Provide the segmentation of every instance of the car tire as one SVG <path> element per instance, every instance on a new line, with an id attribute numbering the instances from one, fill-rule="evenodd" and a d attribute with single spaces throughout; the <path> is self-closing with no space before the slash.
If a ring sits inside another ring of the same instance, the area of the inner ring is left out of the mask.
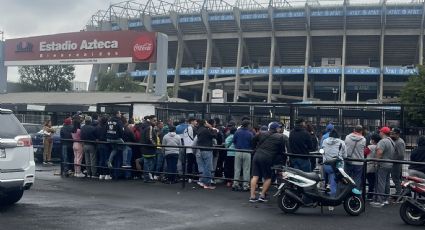
<path id="1" fill-rule="evenodd" d="M 12 205 L 16 203 L 22 198 L 24 191 L 22 188 L 7 192 L 5 195 L 0 198 L 0 205 L 3 206 L 7 206 Z"/>

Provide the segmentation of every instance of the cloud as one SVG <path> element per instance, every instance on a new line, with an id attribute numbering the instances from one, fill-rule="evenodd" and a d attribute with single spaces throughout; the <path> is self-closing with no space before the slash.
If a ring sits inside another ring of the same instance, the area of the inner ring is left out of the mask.
<path id="1" fill-rule="evenodd" d="M 0 30 L 4 30 L 6 39 L 13 38 L 34 36 L 78 31 L 84 29 L 91 16 L 99 10 L 106 10 L 110 3 L 105 0 L 37 0 L 33 1 L 29 0 L 0 0 Z M 91 66 L 76 66 L 76 80 L 84 81 L 88 81 L 90 74 Z M 16 67 L 12 67 L 8 69 L 8 80 L 17 82 L 19 79 Z"/>

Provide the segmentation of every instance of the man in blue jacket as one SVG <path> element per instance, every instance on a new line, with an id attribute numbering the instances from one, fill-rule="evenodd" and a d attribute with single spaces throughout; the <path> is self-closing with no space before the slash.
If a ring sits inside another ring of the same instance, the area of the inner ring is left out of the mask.
<path id="1" fill-rule="evenodd" d="M 235 180 L 232 187 L 235 191 L 241 190 L 239 180 L 240 180 L 241 170 L 242 172 L 243 184 L 242 191 L 249 191 L 249 185 L 251 165 L 251 152 L 240 152 L 236 151 L 235 155 L 235 159 L 234 178 Z M 234 135 L 233 142 L 235 146 L 235 149 L 252 150 L 252 144 L 253 134 L 251 130 L 249 129 L 250 125 L 250 120 L 243 120 L 241 126 Z"/>

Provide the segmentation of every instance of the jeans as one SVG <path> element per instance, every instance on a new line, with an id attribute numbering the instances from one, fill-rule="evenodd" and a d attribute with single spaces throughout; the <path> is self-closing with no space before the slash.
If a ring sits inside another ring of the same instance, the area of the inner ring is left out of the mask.
<path id="1" fill-rule="evenodd" d="M 62 162 L 61 167 L 62 169 L 62 173 L 66 173 L 70 168 L 69 162 L 70 163 L 71 163 L 69 153 L 71 153 L 72 148 L 73 147 L 68 144 L 62 144 Z"/>
<path id="2" fill-rule="evenodd" d="M 100 168 L 98 170 L 100 175 L 108 175 L 110 174 L 110 170 L 107 167 L 107 162 L 109 161 L 109 157 L 111 152 L 109 146 L 105 144 L 100 144 L 97 146 L 98 156 L 98 164 Z"/>
<path id="3" fill-rule="evenodd" d="M 165 157 L 167 164 L 167 173 L 177 173 L 177 161 L 178 163 L 179 154 L 177 153 L 175 154 L 167 154 Z M 169 182 L 175 182 L 176 180 L 176 174 L 168 174 L 167 177 Z"/>
<path id="4" fill-rule="evenodd" d="M 374 193 L 375 191 L 376 177 L 376 173 L 367 173 L 366 177 L 368 185 L 368 193 Z M 374 196 L 370 194 L 367 195 L 368 198 L 372 198 Z"/>
<path id="5" fill-rule="evenodd" d="M 298 169 L 305 172 L 311 172 L 311 163 L 309 159 L 307 158 L 292 158 L 291 160 L 291 164 L 293 168 Z"/>
<path id="6" fill-rule="evenodd" d="M 333 166 L 328 165 L 324 165 L 324 170 L 328 176 L 328 178 L 330 185 L 330 195 L 334 197 L 336 196 L 337 186 L 337 182 L 335 180 L 335 173 L 332 167 Z"/>
<path id="7" fill-rule="evenodd" d="M 362 186 L 363 169 L 363 165 L 358 165 L 346 164 L 345 167 L 346 172 L 354 181 L 358 189 L 361 190 Z"/>
<path id="8" fill-rule="evenodd" d="M 241 173 L 242 171 L 243 185 L 244 190 L 249 188 L 249 184 L 251 173 L 251 154 L 246 152 L 236 152 L 235 154 L 234 167 L 234 181 L 235 179 L 233 186 L 234 188 L 238 188 L 240 186 L 240 182 L 235 180 L 240 180 L 241 178 Z"/>
<path id="9" fill-rule="evenodd" d="M 397 195 L 401 194 L 401 190 L 402 190 L 401 186 L 402 178 L 402 165 L 400 164 L 393 164 L 392 170 L 391 173 L 391 177 L 395 185 L 396 192 L 396 196 Z"/>
<path id="10" fill-rule="evenodd" d="M 229 179 L 234 178 L 234 168 L 235 156 L 228 156 L 225 158 L 224 167 L 224 175 L 226 179 Z"/>
<path id="11" fill-rule="evenodd" d="M 155 157 L 144 157 L 143 159 L 144 163 L 143 170 L 145 171 L 144 174 L 144 181 L 150 181 L 151 179 L 149 175 L 150 171 L 152 173 L 155 169 Z"/>
<path id="12" fill-rule="evenodd" d="M 96 146 L 93 144 L 84 143 L 83 149 L 85 157 L 85 162 L 88 175 L 89 176 L 96 176 L 97 170 L 97 161 Z"/>
<path id="13" fill-rule="evenodd" d="M 377 171 L 376 184 L 375 189 L 376 187 L 376 193 L 385 194 L 389 194 L 389 189 L 390 183 L 389 185 L 390 178 L 391 168 L 387 168 L 379 167 Z M 377 195 L 374 197 L 374 201 L 377 202 L 383 203 L 386 199 L 387 201 L 387 197 L 382 195 Z"/>
<path id="14" fill-rule="evenodd" d="M 127 166 L 131 167 L 132 154 L 133 152 L 131 147 L 129 146 L 125 146 L 123 152 L 123 166 Z"/>
<path id="15" fill-rule="evenodd" d="M 164 152 L 162 150 L 158 149 L 156 153 L 156 160 L 155 171 L 159 172 L 163 172 L 164 158 Z"/>
<path id="16" fill-rule="evenodd" d="M 198 163 L 198 170 L 202 172 L 200 180 L 202 183 L 209 186 L 211 183 L 211 179 L 212 175 L 211 173 L 213 165 L 213 155 L 212 151 L 202 150 L 196 154 L 196 158 Z"/>
<path id="17" fill-rule="evenodd" d="M 119 145 L 115 143 L 123 143 L 123 140 L 121 139 L 116 140 L 112 140 L 108 139 L 109 140 L 107 141 L 112 143 L 112 149 L 111 153 L 109 157 L 109 162 L 113 162 L 113 161 L 115 157 L 118 153 L 123 151 L 123 145 Z"/>

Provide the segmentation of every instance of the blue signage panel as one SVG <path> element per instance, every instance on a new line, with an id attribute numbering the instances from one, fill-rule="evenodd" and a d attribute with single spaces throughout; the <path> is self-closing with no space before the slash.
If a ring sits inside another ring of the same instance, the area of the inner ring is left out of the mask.
<path id="1" fill-rule="evenodd" d="M 170 18 L 160 18 L 156 19 L 152 19 L 151 22 L 152 25 L 166 24 L 170 24 L 172 23 Z"/>
<path id="2" fill-rule="evenodd" d="M 128 23 L 128 27 L 131 28 L 142 27 L 143 25 L 142 21 L 136 20 L 132 21 L 129 21 Z"/>
<path id="3" fill-rule="evenodd" d="M 259 13 L 257 14 L 241 14 L 241 20 L 251 20 L 262 19 L 266 19 L 268 18 L 268 14 L 266 13 Z"/>
<path id="4" fill-rule="evenodd" d="M 193 16 L 189 17 L 180 17 L 179 20 L 180 23 L 186 23 L 201 22 L 202 20 L 201 16 Z"/>
<path id="5" fill-rule="evenodd" d="M 305 11 L 285 11 L 281 12 L 275 12 L 274 14 L 274 18 L 292 18 L 301 17 L 305 17 Z"/>
<path id="6" fill-rule="evenodd" d="M 343 16 L 343 10 L 314 10 L 311 12 L 311 16 L 313 17 L 317 17 L 321 16 L 319 17 L 326 16 L 324 17 L 333 16 Z"/>
<path id="7" fill-rule="evenodd" d="M 342 67 L 309 67 L 308 70 L 308 74 L 340 74 L 342 73 L 341 68 Z"/>
<path id="8" fill-rule="evenodd" d="M 208 20 L 211 21 L 227 21 L 234 20 L 234 15 L 232 14 L 226 14 L 222 15 L 209 15 Z"/>
<path id="9" fill-rule="evenodd" d="M 418 74 L 418 70 L 416 68 L 412 68 L 394 67 L 384 67 L 384 75 L 402 75 L 407 76 L 416 75 Z"/>
<path id="10" fill-rule="evenodd" d="M 277 67 L 273 68 L 273 74 L 290 75 L 304 74 L 305 72 L 305 68 L 303 67 Z"/>
<path id="11" fill-rule="evenodd" d="M 366 68 L 350 67 L 345 67 L 345 74 L 350 75 L 379 75 L 380 73 L 380 69 L 378 68 L 364 67 Z"/>
<path id="12" fill-rule="evenodd" d="M 399 7 L 401 8 L 388 8 L 387 11 L 387 15 L 422 15 L 422 8 L 417 8 L 407 7 L 403 8 Z"/>
<path id="13" fill-rule="evenodd" d="M 379 8 L 375 8 L 371 9 L 347 9 L 347 15 L 350 16 L 380 16 L 381 14 L 381 9 Z"/>

